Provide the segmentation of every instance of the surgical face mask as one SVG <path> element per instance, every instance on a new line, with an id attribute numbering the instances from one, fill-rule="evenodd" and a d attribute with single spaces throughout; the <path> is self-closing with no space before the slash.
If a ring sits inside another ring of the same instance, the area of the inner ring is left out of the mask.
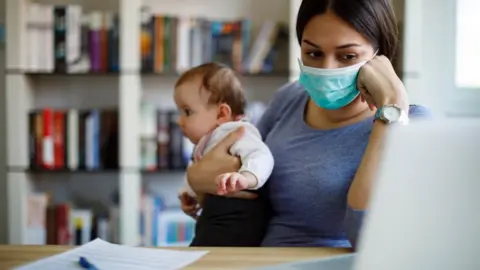
<path id="1" fill-rule="evenodd" d="M 348 67 L 335 69 L 323 69 L 304 66 L 300 59 L 298 59 L 301 73 L 300 75 L 299 82 L 309 94 L 313 102 L 318 106 L 325 109 L 333 110 L 341 108 L 346 106 L 356 99 L 360 93 L 357 87 L 357 77 L 361 67 L 369 61 L 364 61 Z"/>

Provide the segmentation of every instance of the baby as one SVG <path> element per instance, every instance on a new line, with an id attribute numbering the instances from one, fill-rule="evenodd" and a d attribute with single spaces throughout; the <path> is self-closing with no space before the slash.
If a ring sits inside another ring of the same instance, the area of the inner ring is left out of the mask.
<path id="1" fill-rule="evenodd" d="M 274 163 L 273 157 L 267 146 L 263 143 L 261 135 L 254 125 L 248 122 L 244 116 L 245 101 L 244 92 L 239 80 L 230 68 L 216 63 L 207 63 L 191 69 L 182 74 L 175 85 L 174 100 L 180 112 L 178 123 L 185 137 L 189 139 L 195 146 L 191 162 L 197 161 L 207 152 L 231 132 L 242 126 L 245 130 L 244 134 L 230 149 L 230 154 L 239 157 L 243 165 L 238 171 L 218 175 L 215 180 L 217 187 L 217 194 L 196 194 L 186 183 L 179 196 L 184 211 L 197 219 L 196 231 L 192 246 L 258 246 L 262 240 L 266 222 L 268 218 L 266 204 L 262 199 L 251 200 L 228 198 L 223 195 L 244 190 L 249 190 L 253 192 L 263 186 L 271 174 Z M 202 210 L 200 216 L 196 216 L 199 198 L 202 197 Z"/>

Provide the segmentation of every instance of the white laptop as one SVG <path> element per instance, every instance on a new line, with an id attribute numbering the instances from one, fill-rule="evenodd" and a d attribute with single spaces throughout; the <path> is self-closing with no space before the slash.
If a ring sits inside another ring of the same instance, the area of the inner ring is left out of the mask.
<path id="1" fill-rule="evenodd" d="M 348 270 L 410 270 L 414 269 L 429 270 L 480 270 L 480 182 L 480 119 L 452 119 L 423 122 L 413 122 L 408 126 L 393 127 L 388 138 L 368 216 L 365 221 L 357 253 L 320 260 L 265 267 L 258 269 Z"/>

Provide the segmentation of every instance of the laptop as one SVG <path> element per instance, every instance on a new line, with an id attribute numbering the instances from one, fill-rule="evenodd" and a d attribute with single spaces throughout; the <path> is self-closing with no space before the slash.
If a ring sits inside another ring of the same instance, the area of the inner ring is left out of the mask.
<path id="1" fill-rule="evenodd" d="M 357 253 L 323 259 L 271 266 L 255 269 L 262 270 L 274 269 L 319 270 L 410 270 L 414 269 L 437 270 L 469 270 L 480 269 L 480 254 L 477 249 L 480 242 L 480 119 L 446 119 L 431 121 L 416 121 L 407 126 L 393 126 L 386 140 L 385 149 L 376 182 L 369 212 L 365 219 Z"/>

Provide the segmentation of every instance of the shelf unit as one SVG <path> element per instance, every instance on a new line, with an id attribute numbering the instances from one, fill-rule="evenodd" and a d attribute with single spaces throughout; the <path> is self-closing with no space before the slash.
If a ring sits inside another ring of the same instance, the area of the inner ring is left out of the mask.
<path id="1" fill-rule="evenodd" d="M 117 76 L 122 75 L 118 72 L 96 72 L 74 73 L 54 73 L 30 72 L 11 70 L 7 70 L 5 74 L 22 74 L 27 76 L 36 77 L 70 77 L 93 76 Z M 290 73 L 287 71 L 276 71 L 269 73 L 239 73 L 238 75 L 242 77 L 253 78 L 278 77 L 288 77 Z M 141 72 L 140 75 L 143 76 L 149 76 L 163 78 L 177 78 L 180 74 L 173 72 L 164 72 L 160 73 L 148 72 Z"/>
<path id="2" fill-rule="evenodd" d="M 257 21 L 265 18 L 261 11 L 273 9 L 288 9 L 286 21 L 290 21 L 290 30 L 294 33 L 295 15 L 302 0 L 281 0 L 285 5 L 279 5 L 278 0 L 237 0 L 227 4 L 222 0 L 184 0 L 180 1 L 162 0 L 115 0 L 121 20 L 120 33 L 120 73 L 57 74 L 33 73 L 26 71 L 26 52 L 25 48 L 26 38 L 25 22 L 27 18 L 26 7 L 28 0 L 6 0 L 6 73 L 6 99 L 4 103 L 8 120 L 6 124 L 7 136 L 6 140 L 7 150 L 6 174 L 8 199 L 8 244 L 26 244 L 27 205 L 26 197 L 34 188 L 35 182 L 33 178 L 39 174 L 85 173 L 96 174 L 109 173 L 118 175 L 118 187 L 120 199 L 120 244 L 138 245 L 139 219 L 138 209 L 143 176 L 162 172 L 143 172 L 134 168 L 139 168 L 140 150 L 140 107 L 142 96 L 142 79 L 157 78 L 173 79 L 178 75 L 173 73 L 161 74 L 149 73 L 145 74 L 140 71 L 140 49 L 138 45 L 140 34 L 140 10 L 142 5 L 155 5 L 154 12 L 178 15 L 203 15 L 207 17 L 214 13 L 211 7 L 224 6 L 225 16 L 230 18 L 252 15 Z M 28 145 L 28 120 L 26 116 L 33 107 L 35 99 L 35 87 L 33 81 L 38 77 L 67 77 L 76 80 L 76 76 L 82 78 L 102 77 L 109 76 L 118 82 L 118 92 L 115 97 L 118 101 L 119 119 L 120 152 L 119 163 L 120 169 L 103 171 L 47 171 L 29 170 Z M 294 35 L 291 35 L 290 58 L 289 71 L 270 74 L 243 74 L 247 78 L 278 77 L 293 80 L 298 73 L 295 59 L 299 54 Z M 85 4 L 88 0 L 38 0 L 38 2 L 53 4 Z M 272 87 L 272 94 L 277 86 Z M 107 4 L 96 1 L 100 5 Z"/>
<path id="3" fill-rule="evenodd" d="M 139 13 L 133 11 L 140 10 L 141 1 L 132 0 L 118 0 L 119 14 L 123 20 L 120 30 L 120 64 L 122 69 L 118 75 L 119 85 L 118 93 L 120 132 L 120 151 L 119 164 L 121 168 L 139 168 L 139 121 L 141 86 L 139 70 L 140 55 L 138 43 L 139 37 Z M 29 80 L 29 75 L 22 72 L 6 72 L 6 91 L 7 119 L 16 119 L 16 121 L 8 121 L 7 126 L 8 155 L 7 160 L 8 168 L 28 168 L 28 128 L 27 117 L 21 117 L 27 115 L 33 104 L 33 90 Z M 138 243 L 138 216 L 141 182 L 141 171 L 129 170 L 124 171 L 120 169 L 118 175 L 118 183 L 120 198 L 120 222 L 122 229 L 120 233 L 120 243 L 134 245 Z M 7 173 L 8 198 L 9 206 L 9 244 L 21 244 L 26 242 L 26 215 L 27 210 L 26 199 L 28 194 L 32 189 L 29 172 L 12 170 Z M 26 5 L 29 3 L 25 0 L 8 0 L 6 9 L 7 19 L 7 71 L 22 71 L 26 65 L 25 36 Z"/>

